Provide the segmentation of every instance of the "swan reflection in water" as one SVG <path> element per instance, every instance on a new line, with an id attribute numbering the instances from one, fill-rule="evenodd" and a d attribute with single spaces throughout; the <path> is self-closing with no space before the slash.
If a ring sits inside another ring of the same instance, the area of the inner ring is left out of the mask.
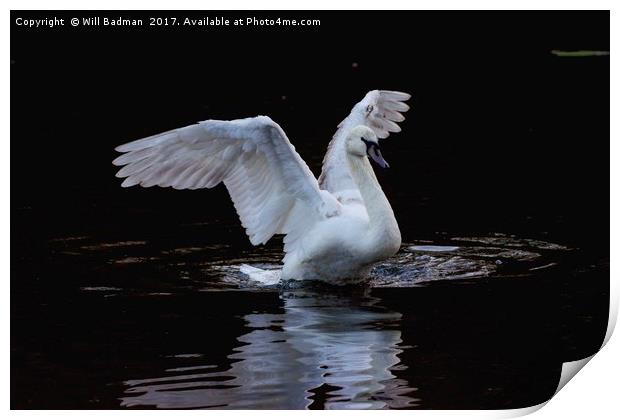
<path id="1" fill-rule="evenodd" d="M 398 329 L 402 315 L 377 305 L 380 300 L 376 298 L 297 291 L 284 293 L 284 314 L 250 314 L 243 316 L 247 326 L 252 331 L 237 338 L 240 343 L 227 358 L 234 360 L 225 370 L 214 365 L 191 366 L 168 369 L 169 376 L 125 381 L 127 388 L 121 400 L 123 407 L 146 406 L 161 408 L 226 408 L 249 409 L 259 408 L 286 409 L 323 408 L 331 409 L 402 408 L 415 406 L 417 399 L 411 396 L 417 389 L 408 386 L 406 381 L 395 376 L 393 372 L 404 368 L 398 356 L 401 351 L 401 333 Z"/>

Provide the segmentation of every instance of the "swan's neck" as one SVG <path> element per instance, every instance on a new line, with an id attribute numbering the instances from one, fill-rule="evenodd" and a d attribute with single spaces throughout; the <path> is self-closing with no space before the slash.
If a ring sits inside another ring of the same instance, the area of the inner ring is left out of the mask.
<path id="1" fill-rule="evenodd" d="M 398 242 L 397 249 L 400 245 L 400 232 L 392 209 L 376 177 L 373 169 L 367 157 L 362 157 L 347 155 L 352 177 L 358 187 L 366 208 L 369 219 L 369 233 L 372 240 L 379 241 L 384 241 L 393 243 Z"/>

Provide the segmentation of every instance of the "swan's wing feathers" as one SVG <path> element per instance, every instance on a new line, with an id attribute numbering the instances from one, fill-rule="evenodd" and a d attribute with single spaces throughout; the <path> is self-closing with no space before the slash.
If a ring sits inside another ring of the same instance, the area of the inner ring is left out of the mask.
<path id="1" fill-rule="evenodd" d="M 401 130 L 396 122 L 401 122 L 405 119 L 401 112 L 405 112 L 409 110 L 409 106 L 404 101 L 410 99 L 410 95 L 405 93 L 392 91 L 370 91 L 362 101 L 363 107 L 366 114 L 365 119 L 361 124 L 367 125 L 372 128 L 380 139 L 387 138 L 391 132 L 400 132 Z M 354 107 L 352 114 L 357 111 Z"/>
<path id="2" fill-rule="evenodd" d="M 276 233 L 286 233 L 290 229 L 287 224 L 294 207 L 300 207 L 315 218 L 325 216 L 334 203 L 326 203 L 325 197 L 320 193 L 317 181 L 278 125 L 266 116 L 230 121 L 209 120 L 121 145 L 115 149 L 124 153 L 112 162 L 116 165 L 123 166 L 116 175 L 125 178 L 122 187 L 137 185 L 148 187 L 155 185 L 180 189 L 212 188 L 222 181 L 227 188 L 252 244 L 264 243 Z M 314 221 L 310 217 L 306 223 Z"/>
<path id="3" fill-rule="evenodd" d="M 345 140 L 349 131 L 357 125 L 365 125 L 373 129 L 378 138 L 383 139 L 388 137 L 392 133 L 396 133 L 402 131 L 398 124 L 406 119 L 401 113 L 408 111 L 410 107 L 404 102 L 410 99 L 411 95 L 402 92 L 381 90 L 375 90 L 369 92 L 362 100 L 354 106 L 349 116 L 338 125 L 338 129 L 330 143 L 323 161 L 322 173 L 319 179 L 320 186 L 334 194 L 340 201 L 344 202 L 348 200 L 361 200 L 358 189 L 350 175 L 346 160 Z"/>

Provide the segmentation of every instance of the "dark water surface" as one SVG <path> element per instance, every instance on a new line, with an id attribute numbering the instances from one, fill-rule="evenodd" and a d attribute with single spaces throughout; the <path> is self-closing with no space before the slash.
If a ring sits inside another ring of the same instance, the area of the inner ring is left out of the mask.
<path id="1" fill-rule="evenodd" d="M 196 246 L 201 237 L 225 239 L 226 229 L 210 224 L 187 225 L 178 238 L 135 238 L 57 237 L 48 242 L 50 257 L 44 277 L 22 278 L 28 267 L 21 267 L 13 300 L 29 304 L 13 308 L 13 322 L 21 327 L 13 330 L 12 359 L 14 372 L 12 392 L 14 407 L 81 408 L 513 408 L 536 404 L 549 398 L 557 387 L 562 361 L 583 357 L 600 345 L 607 314 L 607 268 L 604 261 L 591 261 L 578 250 L 540 240 L 527 240 L 501 234 L 483 237 L 444 237 L 403 245 L 400 254 L 376 267 L 368 286 L 337 288 L 317 284 L 257 285 L 238 272 L 239 263 L 246 262 L 273 269 L 281 256 L 277 246 L 238 251 L 228 243 Z M 582 282 L 597 282 L 595 287 L 582 288 Z"/>
<path id="2" fill-rule="evenodd" d="M 221 12 L 221 16 L 254 15 L 321 19 L 321 27 L 275 28 L 28 28 L 11 27 L 11 408 L 374 408 L 457 409 L 516 408 L 545 402 L 557 388 L 562 362 L 587 357 L 600 348 L 606 329 L 609 303 L 609 56 L 561 54 L 557 51 L 609 51 L 609 12 Z M 402 132 L 380 143 L 391 169 L 376 173 L 399 221 L 404 243 L 397 256 L 377 266 L 368 284 L 354 289 L 299 284 L 265 287 L 250 282 L 237 271 L 242 263 L 274 270 L 282 257 L 280 238 L 263 247 L 251 248 L 223 186 L 209 191 L 121 188 L 112 165 L 115 145 L 206 119 L 235 119 L 264 113 L 279 123 L 316 176 L 330 137 L 354 104 L 372 89 L 395 89 L 413 94 Z M 127 12 L 125 17 L 175 16 L 205 17 L 203 12 Z M 12 17 L 45 18 L 49 13 L 12 11 Z M 55 13 L 69 20 L 80 12 Z M 118 18 L 120 12 L 102 12 L 98 15 Z"/>

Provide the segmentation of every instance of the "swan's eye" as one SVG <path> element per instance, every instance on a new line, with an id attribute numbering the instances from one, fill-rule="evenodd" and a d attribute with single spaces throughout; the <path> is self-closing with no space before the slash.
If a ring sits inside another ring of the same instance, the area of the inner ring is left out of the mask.
<path id="1" fill-rule="evenodd" d="M 361 140 L 365 143 L 367 151 L 367 153 L 371 150 L 380 150 L 378 144 L 372 141 L 366 140 L 366 139 L 362 137 Z"/>

